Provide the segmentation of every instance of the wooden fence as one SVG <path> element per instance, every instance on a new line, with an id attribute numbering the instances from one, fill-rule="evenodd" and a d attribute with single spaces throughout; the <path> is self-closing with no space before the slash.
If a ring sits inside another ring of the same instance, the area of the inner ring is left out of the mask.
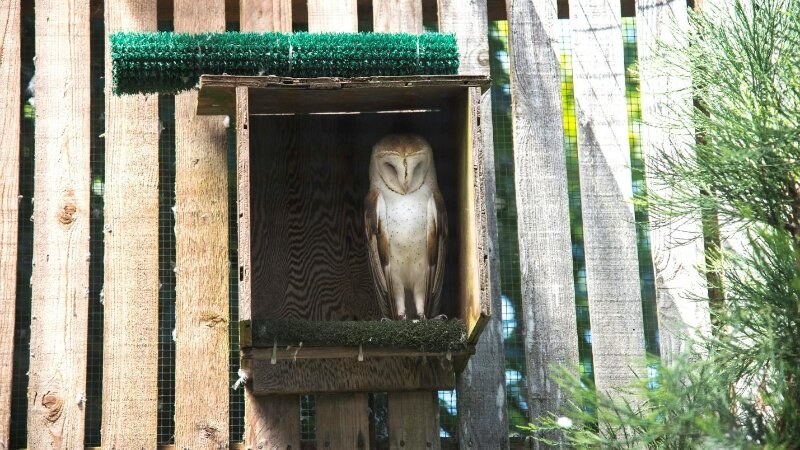
<path id="1" fill-rule="evenodd" d="M 27 426 L 27 448 L 83 448 L 85 427 L 90 244 L 90 20 L 103 14 L 106 36 L 116 31 L 155 31 L 159 20 L 171 19 L 177 32 L 225 31 L 227 22 L 238 22 L 242 31 L 289 31 L 303 23 L 311 31 L 357 31 L 359 19 L 371 14 L 374 31 L 422 31 L 423 18 L 437 18 L 439 30 L 457 35 L 461 74 L 489 74 L 488 19 L 508 18 L 518 221 L 528 383 L 526 396 L 532 416 L 555 410 L 562 399 L 548 372 L 550 363 L 577 365 L 578 353 L 559 61 L 557 17 L 569 14 L 572 29 L 574 80 L 587 277 L 596 386 L 604 390 L 631 381 L 644 355 L 642 307 L 639 286 L 624 83 L 620 2 L 601 0 L 542 1 L 444 0 L 211 0 L 35 0 L 36 101 L 33 264 Z M 229 435 L 229 303 L 227 129 L 221 118 L 195 116 L 196 91 L 175 96 L 175 195 L 176 283 L 175 448 L 274 448 L 301 448 L 297 402 L 246 396 L 245 436 Z M 155 449 L 158 411 L 159 197 L 159 122 L 158 97 L 105 95 L 104 291 L 102 448 Z M 20 153 L 21 17 L 33 13 L 32 0 L 3 0 L 0 11 L 0 177 L 0 448 L 9 448 L 19 227 L 19 195 Z M 508 448 L 497 246 L 495 240 L 489 258 L 495 314 L 458 384 L 458 446 L 463 449 Z M 653 70 L 652 46 L 658 39 L 680 47 L 673 26 L 687 27 L 685 1 L 642 0 L 636 3 L 645 158 L 655 158 L 655 150 L 667 146 L 678 152 L 691 152 L 692 134 L 655 126 L 661 113 L 689 105 L 688 91 L 662 87 L 688 86 L 689 81 Z M 656 275 L 662 356 L 681 347 L 676 334 L 683 323 L 703 327 L 707 314 L 687 296 L 704 293 L 705 285 L 692 276 L 692 268 L 704 260 L 700 241 L 676 245 L 680 232 L 699 230 L 699 218 L 689 218 L 677 229 L 654 231 L 651 238 Z M 342 423 L 359 393 L 328 398 L 318 405 L 317 430 Z M 485 148 L 492 149 L 491 102 L 488 92 L 481 103 Z M 416 409 L 410 408 L 390 422 L 390 429 L 411 429 Z M 487 172 L 487 208 L 494 212 L 494 173 Z M 349 433 L 365 424 L 353 423 L 331 433 Z M 492 151 L 487 151 L 485 167 L 494 167 Z M 662 186 L 650 181 L 649 188 L 669 195 Z M 496 221 L 489 220 L 490 235 L 497 235 Z M 249 319 L 249 310 L 240 310 L 239 319 Z M 633 2 L 624 2 L 623 8 L 633 13 Z"/>

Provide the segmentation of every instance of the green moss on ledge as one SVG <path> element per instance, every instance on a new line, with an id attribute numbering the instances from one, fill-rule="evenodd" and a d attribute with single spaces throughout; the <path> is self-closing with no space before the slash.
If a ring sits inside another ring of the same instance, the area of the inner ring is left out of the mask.
<path id="1" fill-rule="evenodd" d="M 293 319 L 252 320 L 252 347 L 272 347 L 276 341 L 278 345 L 297 345 L 301 342 L 305 346 L 348 347 L 387 348 L 434 352 L 459 351 L 467 348 L 466 328 L 463 321 L 457 319 L 449 320 L 395 321 L 312 321 Z"/>

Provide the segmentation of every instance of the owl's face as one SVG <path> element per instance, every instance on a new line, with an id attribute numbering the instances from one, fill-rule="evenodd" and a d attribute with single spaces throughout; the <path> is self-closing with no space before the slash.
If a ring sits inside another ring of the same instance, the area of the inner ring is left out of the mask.
<path id="1" fill-rule="evenodd" d="M 372 159 L 378 174 L 386 185 L 393 191 L 402 195 L 408 194 L 416 191 L 424 184 L 426 177 L 433 166 L 433 156 L 430 146 L 422 137 L 415 135 L 390 135 L 385 137 L 373 147 Z"/>

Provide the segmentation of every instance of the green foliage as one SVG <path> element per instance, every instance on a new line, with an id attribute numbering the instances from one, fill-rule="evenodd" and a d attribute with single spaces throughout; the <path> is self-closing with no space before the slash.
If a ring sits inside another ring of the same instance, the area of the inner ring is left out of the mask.
<path id="1" fill-rule="evenodd" d="M 466 329 L 463 321 L 456 319 L 448 320 L 392 321 L 313 321 L 294 319 L 266 319 L 252 321 L 252 342 L 255 347 L 270 347 L 275 343 L 282 345 L 296 345 L 302 342 L 306 346 L 357 346 L 409 349 L 432 352 L 458 351 L 466 349 Z"/>
<path id="2" fill-rule="evenodd" d="M 114 94 L 154 93 L 169 94 L 190 89 L 196 85 L 201 74 L 258 75 L 271 75 L 301 77 L 333 76 L 340 77 L 436 74 L 456 74 L 458 70 L 458 52 L 454 36 L 450 34 L 428 33 L 417 35 L 398 33 L 215 33 L 196 34 L 161 32 L 157 33 L 114 33 L 110 37 Z"/>
<path id="3" fill-rule="evenodd" d="M 709 5 L 702 14 L 691 14 L 691 31 L 686 37 L 687 44 L 678 55 L 662 55 L 663 70 L 693 77 L 695 102 L 691 111 L 672 111 L 672 123 L 663 124 L 696 131 L 698 138 L 694 154 L 679 154 L 668 148 L 661 150 L 660 165 L 646 167 L 670 192 L 668 199 L 648 192 L 642 203 L 668 220 L 688 215 L 718 217 L 724 231 L 737 230 L 743 248 L 738 254 L 726 250 L 710 258 L 723 286 L 709 279 L 710 287 L 725 292 L 724 307 L 714 310 L 714 333 L 687 338 L 687 351 L 663 366 L 651 363 L 655 370 L 625 390 L 597 393 L 590 382 L 563 373 L 560 381 L 571 398 L 559 416 L 540 417 L 523 429 L 543 443 L 579 448 L 639 449 L 796 448 L 800 445 L 800 321 L 800 127 L 800 0 L 745 0 L 736 2 L 730 10 L 717 10 Z"/>

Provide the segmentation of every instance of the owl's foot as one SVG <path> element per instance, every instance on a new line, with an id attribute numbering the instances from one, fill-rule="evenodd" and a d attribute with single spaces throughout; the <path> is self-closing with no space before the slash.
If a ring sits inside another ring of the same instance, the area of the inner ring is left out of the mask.
<path id="1" fill-rule="evenodd" d="M 448 318 L 445 314 L 440 314 L 430 319 L 433 320 L 441 320 L 445 321 L 449 319 Z"/>
<path id="2" fill-rule="evenodd" d="M 425 320 L 427 319 L 425 314 L 424 313 L 420 313 L 419 315 L 418 313 L 418 319 L 421 320 Z"/>
<path id="3" fill-rule="evenodd" d="M 384 317 L 379 320 L 382 322 L 392 321 L 393 320 L 387 317 Z"/>
<path id="4" fill-rule="evenodd" d="M 407 316 L 406 313 L 403 313 L 398 316 L 398 320 L 407 320 Z"/>

